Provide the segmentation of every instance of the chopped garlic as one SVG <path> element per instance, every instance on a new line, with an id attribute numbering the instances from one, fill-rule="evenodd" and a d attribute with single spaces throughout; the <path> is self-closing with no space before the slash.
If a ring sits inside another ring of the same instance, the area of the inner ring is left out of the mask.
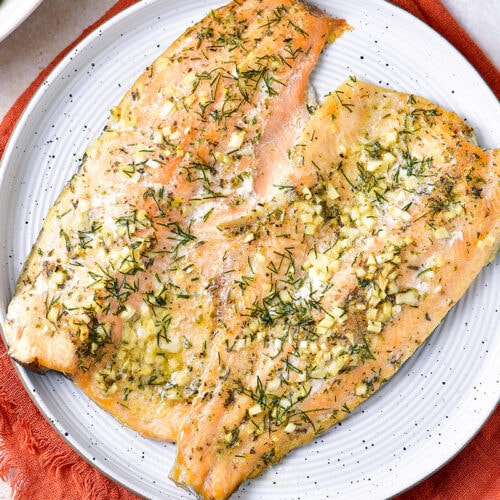
<path id="1" fill-rule="evenodd" d="M 419 299 L 418 292 L 418 291 L 414 289 L 410 289 L 410 290 L 396 294 L 396 304 L 401 305 L 405 304 L 408 305 L 415 305 L 417 304 Z"/>
<path id="2" fill-rule="evenodd" d="M 486 237 L 477 241 L 477 245 L 476 246 L 480 249 L 481 249 L 487 246 L 492 248 L 495 243 L 495 237 L 490 232 Z"/>
<path id="3" fill-rule="evenodd" d="M 334 200 L 338 199 L 340 196 L 339 194 L 333 185 L 329 183 L 326 187 L 326 193 L 329 199 L 333 201 Z"/>
<path id="4" fill-rule="evenodd" d="M 434 234 L 435 238 L 439 240 L 448 238 L 450 235 L 448 231 L 445 227 L 440 227 L 436 229 L 435 228 Z"/>
<path id="5" fill-rule="evenodd" d="M 240 148 L 244 140 L 245 134 L 247 133 L 243 130 L 237 132 L 233 132 L 229 141 L 228 146 L 229 150 L 232 151 Z"/>
<path id="6" fill-rule="evenodd" d="M 173 101 L 167 100 L 166 100 L 164 104 L 161 107 L 159 111 L 159 115 L 161 119 L 165 119 L 170 113 L 173 109 L 175 105 L 174 105 Z"/>
<path id="7" fill-rule="evenodd" d="M 355 394 L 358 396 L 363 396 L 367 394 L 368 388 L 366 384 L 362 382 L 361 382 L 357 384 L 355 388 Z"/>
<path id="8" fill-rule="evenodd" d="M 248 410 L 248 414 L 251 416 L 255 416 L 261 413 L 262 411 L 261 405 L 257 403 L 249 408 Z"/>

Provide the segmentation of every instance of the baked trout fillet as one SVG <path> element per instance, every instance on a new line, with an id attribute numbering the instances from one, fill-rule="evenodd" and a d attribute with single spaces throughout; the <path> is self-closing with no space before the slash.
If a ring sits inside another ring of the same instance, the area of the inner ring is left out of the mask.
<path id="1" fill-rule="evenodd" d="M 12 358 L 35 370 L 57 370 L 71 377 L 90 397 L 124 423 L 146 436 L 167 440 L 176 439 L 177 428 L 199 388 L 204 361 L 216 327 L 213 285 L 232 242 L 221 229 L 276 194 L 289 167 L 288 154 L 308 118 L 308 77 L 324 46 L 347 30 L 346 21 L 334 19 L 304 2 L 292 0 L 236 1 L 214 11 L 183 34 L 142 74 L 112 112 L 103 132 L 86 153 L 80 169 L 71 180 L 50 211 L 20 277 L 6 317 L 5 334 Z"/>
<path id="2" fill-rule="evenodd" d="M 217 331 L 204 366 L 203 382 L 178 435 L 176 460 L 170 477 L 205 499 L 225 499 L 244 481 L 280 460 L 287 452 L 317 436 L 347 415 L 389 379 L 433 331 L 486 264 L 494 258 L 500 243 L 500 150 L 484 151 L 476 145 L 472 131 L 458 116 L 422 98 L 377 87 L 352 78 L 326 98 L 308 122 L 298 144 L 289 153 L 295 173 L 283 189 L 287 194 L 264 212 L 242 221 L 247 230 L 229 236 L 233 242 L 233 254 L 243 254 L 224 274 L 216 292 L 221 301 L 217 313 Z"/>

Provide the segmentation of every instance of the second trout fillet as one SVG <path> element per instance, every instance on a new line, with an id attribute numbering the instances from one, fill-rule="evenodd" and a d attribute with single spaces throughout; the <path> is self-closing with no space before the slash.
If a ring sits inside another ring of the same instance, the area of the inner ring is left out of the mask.
<path id="1" fill-rule="evenodd" d="M 308 78 L 324 45 L 342 34 L 348 24 L 332 18 L 305 3 L 289 0 L 244 1 L 224 5 L 190 28 L 145 71 L 115 108 L 100 138 L 87 150 L 82 166 L 52 208 L 19 279 L 8 313 L 5 331 L 11 356 L 24 365 L 41 370 L 52 369 L 66 373 L 93 399 L 124 423 L 145 435 L 162 439 L 175 439 L 177 427 L 199 387 L 199 380 L 213 328 L 215 312 L 209 285 L 229 242 L 220 238 L 219 224 L 235 219 L 262 200 L 273 195 L 288 164 L 286 155 L 308 116 L 306 105 Z"/>
<path id="2" fill-rule="evenodd" d="M 500 150 L 482 151 L 475 143 L 471 130 L 459 117 L 422 98 L 387 90 L 352 79 L 331 94 L 312 117 L 293 153 L 293 161 L 308 183 L 289 184 L 289 200 L 281 205 L 280 225 L 276 225 L 273 213 L 263 225 L 265 237 L 247 242 L 247 254 L 255 256 L 249 265 L 232 266 L 236 273 L 249 276 L 243 289 L 227 281 L 217 293 L 226 298 L 227 308 L 219 313 L 220 328 L 205 369 L 204 383 L 180 431 L 172 478 L 206 499 L 226 499 L 242 481 L 276 462 L 294 448 L 314 438 L 347 415 L 391 377 L 431 333 L 466 290 L 481 269 L 496 255 L 500 242 Z"/>

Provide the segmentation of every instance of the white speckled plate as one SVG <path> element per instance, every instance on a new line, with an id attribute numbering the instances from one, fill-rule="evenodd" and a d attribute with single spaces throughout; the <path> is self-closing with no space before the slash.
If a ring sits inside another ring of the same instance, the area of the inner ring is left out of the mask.
<path id="1" fill-rule="evenodd" d="M 38 6 L 43 0 L 0 0 L 0 42 L 19 26 Z"/>
<path id="2" fill-rule="evenodd" d="M 313 442 L 297 450 L 260 477 L 244 484 L 234 496 L 241 499 L 320 499 L 340 497 L 344 499 L 386 498 L 407 488 L 439 468 L 470 440 L 497 404 L 500 392 L 500 317 L 498 312 L 500 292 L 500 268 L 498 259 L 485 268 L 472 287 L 428 341 L 391 381 L 343 422 Z M 100 132 L 112 107 L 143 69 L 189 25 L 221 2 L 214 0 L 177 1 L 173 0 L 145 0 L 116 17 L 83 41 L 54 71 L 34 97 L 22 117 L 7 148 L 0 171 L 0 322 L 3 318 L 23 262 L 38 233 L 47 210 L 79 164 L 85 148 Z M 500 104 L 466 60 L 432 30 L 403 11 L 382 0 L 312 0 L 333 15 L 346 18 L 355 29 L 325 51 L 312 79 L 319 95 L 325 95 L 350 75 L 396 89 L 421 94 L 465 117 L 476 130 L 481 145 L 492 148 L 500 137 Z M 167 476 L 174 457 L 174 445 L 146 440 L 122 426 L 86 398 L 58 373 L 41 376 L 19 369 L 19 373 L 29 392 L 52 424 L 79 453 L 114 480 L 148 498 L 190 498 L 189 494 L 173 485 Z"/>

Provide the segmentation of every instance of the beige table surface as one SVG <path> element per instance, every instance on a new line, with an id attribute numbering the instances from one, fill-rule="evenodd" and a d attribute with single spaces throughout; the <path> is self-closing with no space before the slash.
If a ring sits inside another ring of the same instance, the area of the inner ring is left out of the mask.
<path id="1" fill-rule="evenodd" d="M 17 98 L 47 64 L 88 26 L 98 19 L 117 0 L 44 0 L 25 22 L 0 43 L 0 121 Z M 465 28 L 495 64 L 500 68 L 500 0 L 441 0 Z M 10 487 L 0 481 L 0 500 L 10 499 Z"/>

